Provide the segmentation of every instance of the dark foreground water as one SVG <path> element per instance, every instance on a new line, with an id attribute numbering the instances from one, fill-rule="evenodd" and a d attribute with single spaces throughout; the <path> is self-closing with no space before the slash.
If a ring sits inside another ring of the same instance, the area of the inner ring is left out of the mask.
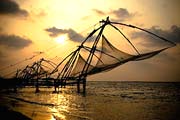
<path id="1" fill-rule="evenodd" d="M 81 94 L 76 94 L 76 87 L 70 86 L 64 89 L 63 88 L 61 93 L 57 94 L 52 94 L 53 88 L 40 88 L 41 92 L 37 94 L 34 93 L 34 88 L 24 88 L 18 91 L 18 93 L 7 93 L 1 92 L 0 106 L 5 106 L 10 109 L 21 113 L 25 115 L 34 120 L 180 120 L 180 83 L 160 83 L 138 82 L 87 82 L 87 92 L 85 96 Z"/>

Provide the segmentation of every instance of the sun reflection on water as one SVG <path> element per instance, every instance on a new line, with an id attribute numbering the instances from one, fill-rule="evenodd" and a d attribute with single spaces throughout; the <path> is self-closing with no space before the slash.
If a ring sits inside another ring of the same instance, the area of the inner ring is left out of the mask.
<path id="1" fill-rule="evenodd" d="M 42 88 L 40 89 L 40 93 L 34 94 L 34 88 L 25 88 L 23 89 L 16 95 L 21 105 L 17 106 L 14 109 L 20 112 L 21 112 L 34 120 L 66 120 L 73 119 L 86 118 L 87 111 L 86 108 L 86 99 L 82 96 L 76 93 L 77 92 L 71 92 L 74 91 L 74 88 L 68 87 L 65 89 L 61 89 L 61 92 L 57 93 L 52 93 L 53 89 L 53 88 L 48 89 Z"/>
<path id="2" fill-rule="evenodd" d="M 60 111 L 59 113 L 57 109 L 53 108 L 51 110 L 52 114 L 53 113 L 50 120 L 66 120 L 66 116 L 60 113 Z"/>
<path id="3" fill-rule="evenodd" d="M 49 108 L 49 109 L 51 112 L 52 113 L 51 120 L 66 120 L 66 118 L 65 113 L 69 113 L 69 107 L 71 103 L 70 102 L 64 94 L 53 94 L 51 95 L 53 96 L 49 97 L 48 102 L 53 102 L 55 106 L 53 108 Z"/>

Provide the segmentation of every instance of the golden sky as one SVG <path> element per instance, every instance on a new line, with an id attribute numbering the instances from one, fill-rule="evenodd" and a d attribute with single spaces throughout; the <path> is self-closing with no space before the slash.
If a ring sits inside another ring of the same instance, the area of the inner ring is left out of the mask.
<path id="1" fill-rule="evenodd" d="M 179 73 L 180 69 L 180 49 L 179 45 L 180 39 L 180 18 L 179 14 L 180 8 L 180 4 L 179 0 L 1 0 L 0 3 L 0 76 L 5 76 L 19 68 L 25 67 L 27 64 L 31 64 L 43 57 L 47 59 L 54 59 L 56 63 L 60 62 L 62 59 L 78 46 L 84 37 L 97 26 L 95 24 L 109 16 L 111 20 L 127 23 L 142 27 L 167 37 L 178 44 L 175 48 L 171 48 L 156 56 L 148 60 L 128 63 L 117 68 L 109 72 L 91 76 L 88 80 L 132 80 L 137 81 L 141 80 L 150 81 L 180 81 Z M 73 33 L 77 38 L 72 37 Z"/>

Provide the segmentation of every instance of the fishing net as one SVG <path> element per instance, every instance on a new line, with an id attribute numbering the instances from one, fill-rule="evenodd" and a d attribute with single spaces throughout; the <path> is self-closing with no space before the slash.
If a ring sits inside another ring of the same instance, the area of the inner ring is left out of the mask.
<path id="1" fill-rule="evenodd" d="M 112 69 L 129 61 L 135 61 L 142 60 L 152 57 L 157 54 L 166 49 L 167 49 L 167 48 L 151 52 L 137 55 L 131 55 L 120 50 L 119 50 L 112 45 L 103 34 L 102 36 L 102 47 L 101 54 L 97 63 L 95 67 L 92 67 L 94 68 L 90 70 L 92 71 L 88 71 L 87 75 L 95 74 L 101 72 L 103 72 L 108 71 Z"/>
<path id="2" fill-rule="evenodd" d="M 78 56 L 76 56 L 72 54 L 72 59 L 68 60 L 70 61 L 73 60 L 72 64 L 67 63 L 65 66 L 66 69 L 62 72 L 60 73 L 66 73 L 67 68 L 70 74 L 66 74 L 68 75 L 64 77 L 72 77 L 76 78 L 78 77 L 90 75 L 108 71 L 130 61 L 138 61 L 147 59 L 152 57 L 169 48 L 169 47 L 144 53 L 140 53 L 127 37 L 123 34 L 121 30 L 120 30 L 115 26 L 107 19 L 104 24 L 89 34 L 89 35 L 81 45 L 76 51 Z M 120 33 L 128 42 L 133 48 L 136 51 L 137 55 L 136 55 L 132 53 L 127 53 L 114 47 L 104 35 L 103 31 L 106 25 L 107 25 L 110 24 L 112 28 L 118 31 L 118 35 Z M 114 22 L 114 24 L 119 24 L 128 27 L 136 28 L 137 29 L 148 33 L 156 37 L 165 41 L 167 41 L 167 40 L 155 34 L 148 31 L 131 25 L 127 25 L 122 23 L 118 23 Z M 95 36 L 94 41 L 88 42 L 88 44 L 92 43 L 91 47 L 88 46 L 84 44 L 87 40 L 89 38 L 93 36 Z M 83 48 L 89 52 L 85 54 L 88 56 L 85 59 L 81 56 L 82 52 L 82 48 Z M 94 35 L 98 30 L 100 30 L 98 34 Z M 95 64 L 94 63 L 94 59 L 95 61 L 96 59 Z M 98 53 L 100 54 L 95 54 Z"/>
<path id="3" fill-rule="evenodd" d="M 83 70 L 84 66 L 87 64 L 88 64 L 81 55 L 80 53 L 79 56 L 75 65 L 72 71 L 70 76 L 72 77 L 76 77 L 80 75 Z M 90 64 L 87 72 L 90 72 L 88 71 L 92 70 L 93 66 L 91 65 Z"/>

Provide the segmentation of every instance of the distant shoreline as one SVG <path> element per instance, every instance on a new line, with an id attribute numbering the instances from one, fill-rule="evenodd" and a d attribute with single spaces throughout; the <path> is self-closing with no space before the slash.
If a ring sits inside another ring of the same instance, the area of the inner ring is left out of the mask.
<path id="1" fill-rule="evenodd" d="M 119 80 L 108 80 L 110 81 L 106 80 L 102 80 L 104 81 L 100 80 L 99 81 L 97 80 L 87 80 L 87 82 L 123 82 L 121 83 L 126 82 L 137 83 L 135 82 L 140 83 L 180 83 L 180 81 L 129 81 L 121 80 L 123 81 Z"/>

